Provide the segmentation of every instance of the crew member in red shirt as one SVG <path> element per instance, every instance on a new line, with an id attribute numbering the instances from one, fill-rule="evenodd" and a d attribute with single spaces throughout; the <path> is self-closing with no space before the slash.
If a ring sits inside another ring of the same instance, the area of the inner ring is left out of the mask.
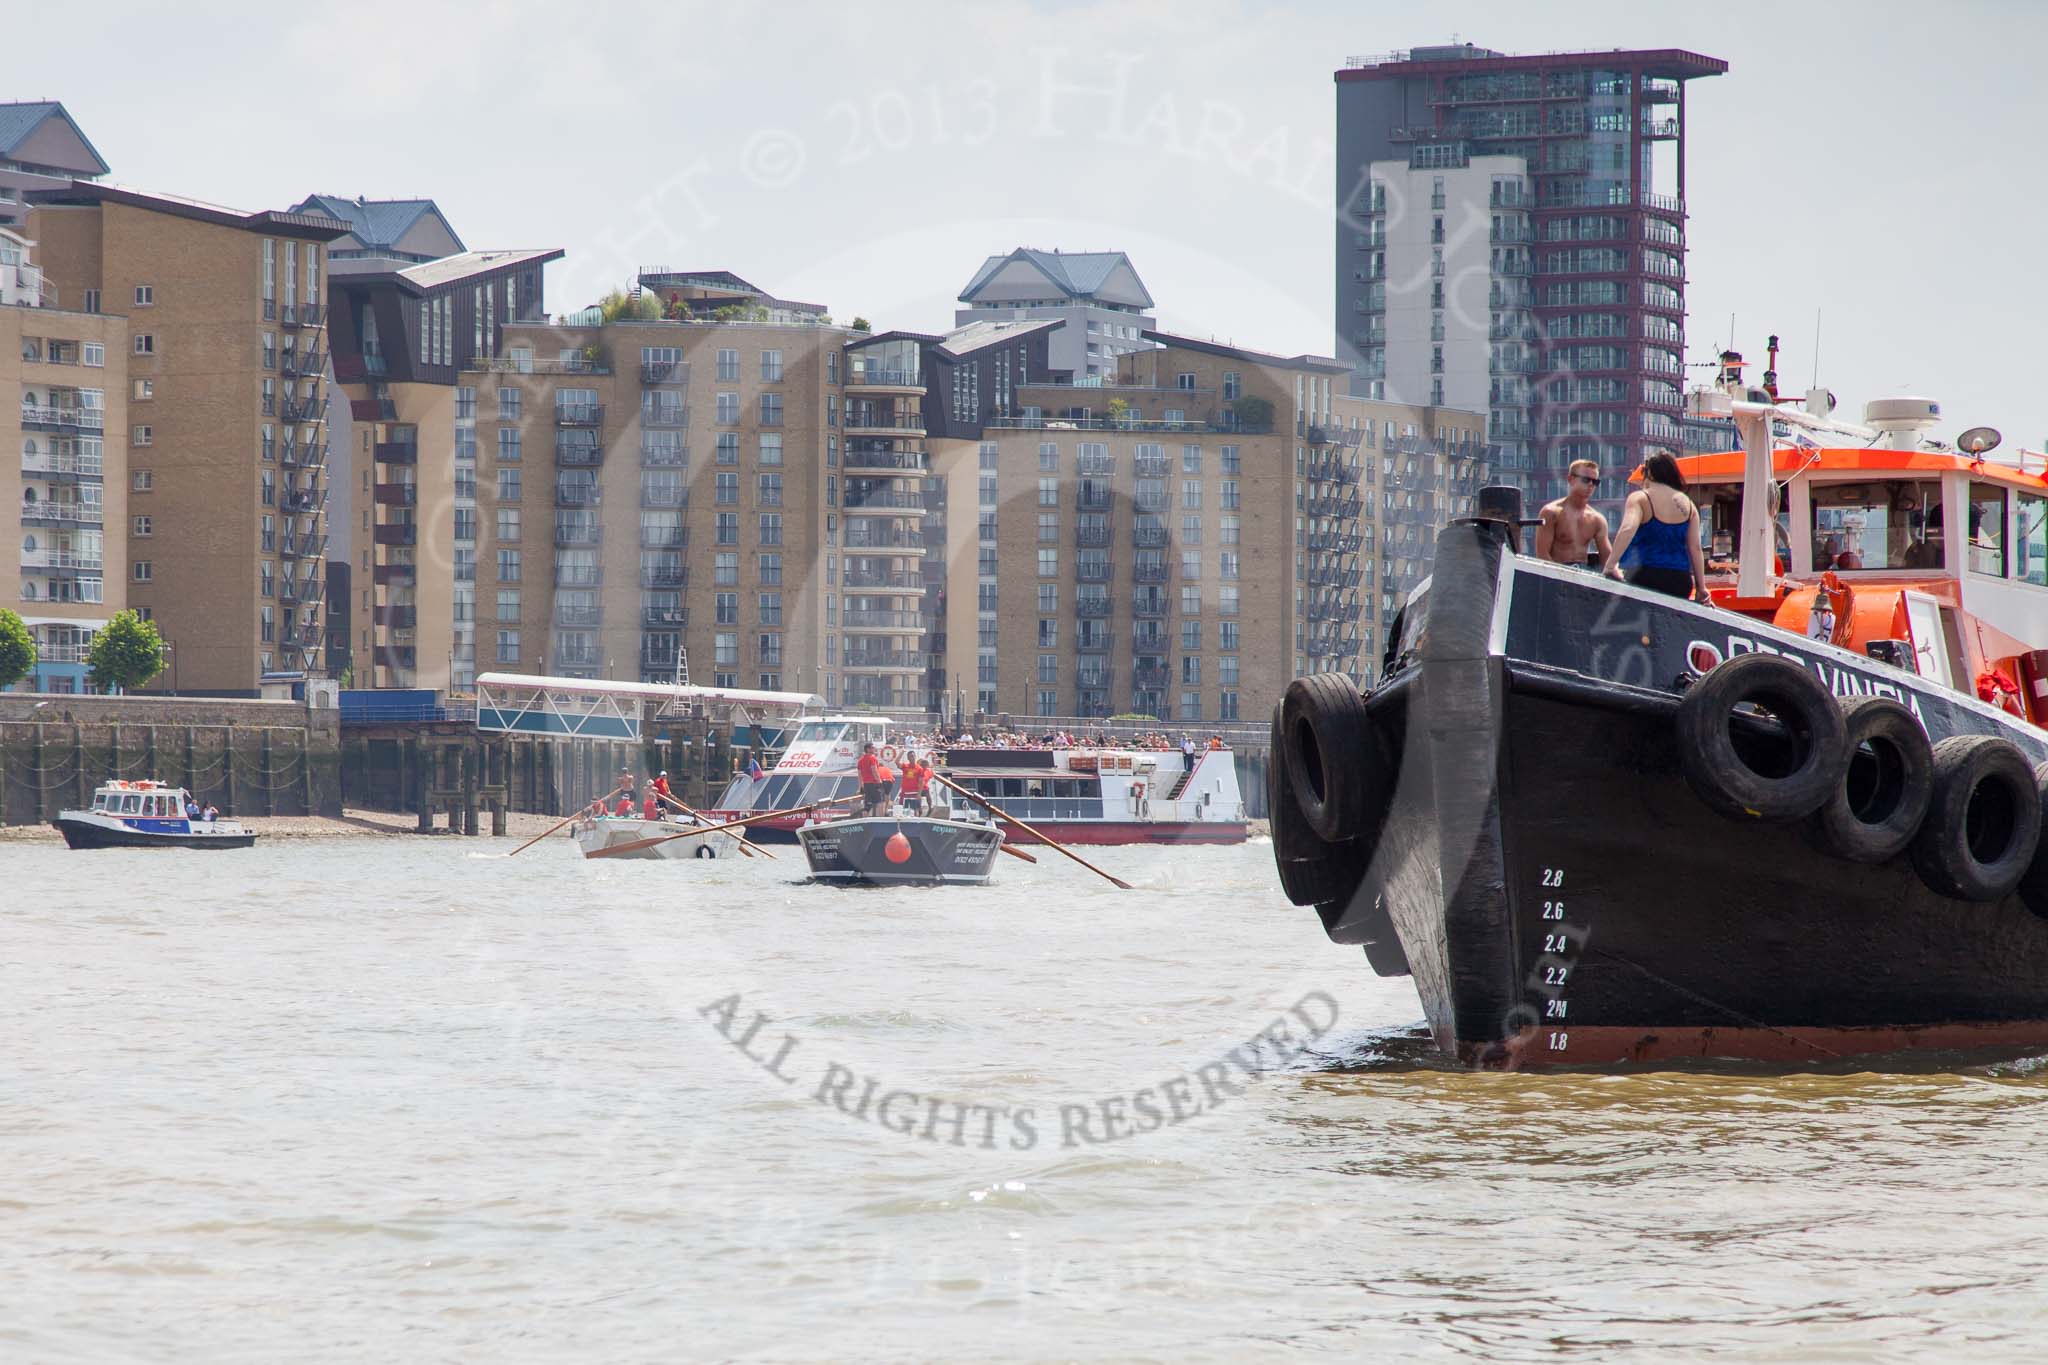
<path id="1" fill-rule="evenodd" d="M 901 787 L 901 800 L 906 810 L 921 814 L 925 808 L 933 770 L 915 754 L 906 755 Z"/>
<path id="2" fill-rule="evenodd" d="M 874 744 L 870 741 L 864 743 L 857 764 L 857 771 L 860 783 L 863 812 L 871 815 L 878 812 L 885 799 L 884 775 L 887 771 L 876 754 Z"/>

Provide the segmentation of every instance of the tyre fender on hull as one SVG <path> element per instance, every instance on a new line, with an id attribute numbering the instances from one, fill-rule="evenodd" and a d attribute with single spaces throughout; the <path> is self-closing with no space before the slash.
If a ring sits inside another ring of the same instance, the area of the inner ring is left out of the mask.
<path id="1" fill-rule="evenodd" d="M 1928 813 L 1911 845 L 1913 866 L 1932 891 L 1955 899 L 1983 903 L 1998 902 L 2017 888 L 2039 849 L 2042 802 L 2038 775 L 2015 744 L 1993 735 L 1958 735 L 1933 745 L 1933 794 Z"/>
<path id="2" fill-rule="evenodd" d="M 1297 679 L 1288 686 L 1281 703 L 1279 761 L 1292 796 L 1309 828 L 1327 844 L 1353 839 L 1374 843 L 1394 790 L 1394 765 L 1387 746 L 1367 713 L 1363 697 L 1346 674 L 1323 673 Z"/>
<path id="3" fill-rule="evenodd" d="M 1801 819 L 1816 812 L 1841 786 L 1848 757 L 1844 715 L 1819 677 L 1799 665 L 1776 655 L 1746 652 L 1718 664 L 1688 690 L 1678 706 L 1675 720 L 1682 770 L 1694 793 L 1709 807 L 1730 818 L 1747 821 Z M 1769 735 L 1736 710 L 1745 704 L 1767 710 L 1779 723 L 1778 735 Z"/>
<path id="4" fill-rule="evenodd" d="M 1292 903 L 1303 906 L 1346 902 L 1363 879 L 1369 861 L 1354 839 L 1328 844 L 1311 829 L 1296 800 L 1286 773 L 1282 745 L 1283 705 L 1274 706 L 1266 774 L 1269 819 L 1277 868 L 1284 892 Z"/>
<path id="5" fill-rule="evenodd" d="M 1918 830 L 1933 798 L 1933 747 L 1910 709 L 1889 697 L 1867 696 L 1850 699 L 1843 707 L 1848 756 L 1843 779 L 1811 819 L 1812 841 L 1825 853 L 1851 861 L 1878 865 L 1903 852 Z"/>

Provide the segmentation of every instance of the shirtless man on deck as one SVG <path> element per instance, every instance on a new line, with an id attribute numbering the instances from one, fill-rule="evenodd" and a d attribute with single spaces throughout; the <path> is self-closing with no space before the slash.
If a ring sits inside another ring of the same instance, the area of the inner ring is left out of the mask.
<path id="1" fill-rule="evenodd" d="M 1600 479 L 1598 465 L 1590 460 L 1576 460 L 1568 468 L 1568 491 L 1566 496 L 1546 504 L 1541 510 L 1536 542 L 1536 556 L 1547 561 L 1585 567 L 1590 553 L 1596 554 L 1595 563 L 1603 561 L 1611 544 L 1607 518 L 1588 503 Z"/>

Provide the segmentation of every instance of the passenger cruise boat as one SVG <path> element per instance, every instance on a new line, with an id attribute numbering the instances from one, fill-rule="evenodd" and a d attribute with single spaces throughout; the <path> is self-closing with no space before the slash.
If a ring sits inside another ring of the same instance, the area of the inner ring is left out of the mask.
<path id="1" fill-rule="evenodd" d="M 189 793 L 185 789 L 147 780 L 110 782 L 96 789 L 90 809 L 60 811 L 53 823 L 72 849 L 119 847 L 247 848 L 253 844 L 258 835 L 234 820 L 188 818 Z"/>
<path id="2" fill-rule="evenodd" d="M 934 770 L 1063 843 L 1111 845 L 1150 843 L 1241 843 L 1247 836 L 1247 820 L 1231 749 L 1200 749 L 1190 757 L 1177 750 L 1158 751 L 1109 747 L 1025 748 L 916 747 L 919 754 L 935 754 Z M 859 715 L 805 717 L 774 769 L 758 778 L 736 776 L 710 814 L 727 819 L 857 795 L 859 788 L 856 766 L 864 743 L 871 742 L 892 770 L 902 756 L 887 718 Z M 756 840 L 792 841 L 803 817 L 795 815 L 751 827 Z M 1008 837 L 1019 844 L 1036 841 L 1019 830 Z"/>
<path id="3" fill-rule="evenodd" d="M 1297 904 L 1315 904 L 1332 941 L 1361 945 L 1379 975 L 1412 975 L 1438 1048 L 1473 1065 L 1590 1066 L 1714 1057 L 1820 1064 L 1911 1049 L 2038 1049 L 2048 1044 L 2048 847 L 2041 830 L 2048 757 L 2048 456 L 1993 460 L 1997 433 L 1975 428 L 1947 446 L 1926 439 L 1940 408 L 1926 399 L 1872 403 L 1860 429 L 1734 383 L 1697 401 L 1696 411 L 1733 418 L 1744 449 L 1680 461 L 1703 520 L 1712 603 L 1683 601 L 1520 553 L 1515 489 L 1484 490 L 1493 515 L 1452 523 L 1438 535 L 1434 575 L 1409 597 L 1369 695 L 1334 674 L 1295 680 L 1274 715 L 1274 844 L 1284 889 Z"/>

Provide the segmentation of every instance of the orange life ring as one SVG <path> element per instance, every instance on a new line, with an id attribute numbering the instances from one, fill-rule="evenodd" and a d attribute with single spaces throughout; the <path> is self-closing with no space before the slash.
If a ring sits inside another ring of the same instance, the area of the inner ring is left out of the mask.
<path id="1" fill-rule="evenodd" d="M 880 757 L 884 763 L 893 763 L 897 760 L 899 755 L 895 745 L 884 745 L 880 751 Z"/>

